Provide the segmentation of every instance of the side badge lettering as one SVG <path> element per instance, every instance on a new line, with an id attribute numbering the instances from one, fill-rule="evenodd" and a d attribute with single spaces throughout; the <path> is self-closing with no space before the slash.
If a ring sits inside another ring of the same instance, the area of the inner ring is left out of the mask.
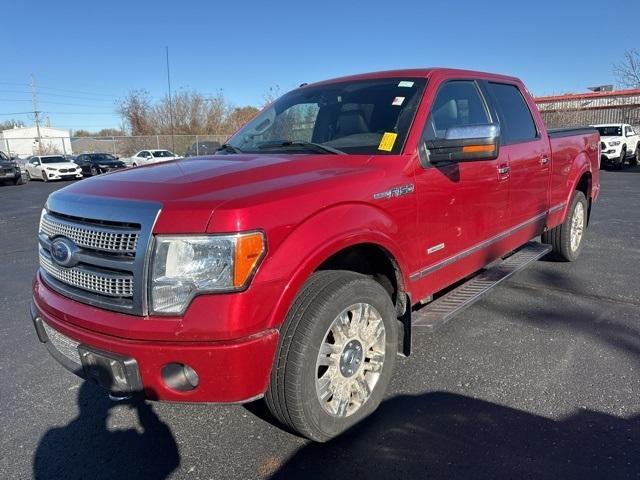
<path id="1" fill-rule="evenodd" d="M 445 243 L 440 243 L 440 244 L 433 246 L 427 249 L 427 254 L 431 254 L 445 248 Z"/>
<path id="2" fill-rule="evenodd" d="M 414 192 L 414 184 L 408 184 L 400 186 L 391 188 L 388 190 L 374 194 L 373 198 L 377 200 L 380 199 L 386 199 L 400 196 L 412 193 Z"/>

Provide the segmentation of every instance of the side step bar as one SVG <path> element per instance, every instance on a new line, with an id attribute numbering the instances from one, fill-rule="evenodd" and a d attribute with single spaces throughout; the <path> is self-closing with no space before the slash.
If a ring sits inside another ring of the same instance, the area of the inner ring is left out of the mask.
<path id="1" fill-rule="evenodd" d="M 432 331 L 445 323 L 480 299 L 494 287 L 551 251 L 551 246 L 531 241 L 526 244 L 510 256 L 496 265 L 480 271 L 477 275 L 444 295 L 416 311 L 412 313 L 412 329 L 417 332 Z"/>

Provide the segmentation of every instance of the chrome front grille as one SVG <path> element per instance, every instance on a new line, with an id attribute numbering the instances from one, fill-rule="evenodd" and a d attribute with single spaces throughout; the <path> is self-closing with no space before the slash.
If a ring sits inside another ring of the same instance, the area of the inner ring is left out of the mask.
<path id="1" fill-rule="evenodd" d="M 89 225 L 69 221 L 59 218 L 53 217 L 48 214 L 44 214 L 41 221 L 40 231 L 50 237 L 58 236 L 64 236 L 69 238 L 81 247 L 94 249 L 107 252 L 120 253 L 132 253 L 136 251 L 139 238 L 139 232 L 130 230 L 125 230 L 108 227 Z"/>
<path id="2" fill-rule="evenodd" d="M 60 294 L 80 302 L 109 310 L 143 316 L 147 314 L 146 288 L 146 256 L 151 243 L 151 233 L 161 207 L 159 203 L 127 200 L 74 193 L 73 186 L 53 193 L 49 198 L 41 219 L 38 238 L 40 247 L 40 277 L 46 285 Z M 65 260 L 58 260 L 65 244 L 67 249 Z"/>
<path id="3" fill-rule="evenodd" d="M 40 266 L 50 275 L 60 281 L 77 288 L 107 296 L 118 297 L 133 297 L 134 287 L 133 275 L 94 271 L 79 267 L 66 268 L 59 266 L 50 259 L 45 251 L 41 248 L 40 255 Z"/>

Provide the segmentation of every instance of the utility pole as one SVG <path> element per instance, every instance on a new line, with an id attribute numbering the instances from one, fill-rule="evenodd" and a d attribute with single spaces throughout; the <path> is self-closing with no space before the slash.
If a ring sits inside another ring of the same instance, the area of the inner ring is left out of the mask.
<path id="1" fill-rule="evenodd" d="M 172 150 L 175 154 L 174 135 L 173 112 L 171 92 L 170 70 L 169 59 L 169 53 L 168 46 L 166 46 L 166 60 L 167 76 L 168 88 L 169 110 L 170 122 L 171 138 Z"/>
<path id="2" fill-rule="evenodd" d="M 41 148 L 42 145 L 41 140 L 40 123 L 39 116 L 40 112 L 39 112 L 37 107 L 36 88 L 36 84 L 34 75 L 32 73 L 31 78 L 31 82 L 32 104 L 33 111 L 37 132 L 38 152 L 40 155 L 42 151 Z"/>

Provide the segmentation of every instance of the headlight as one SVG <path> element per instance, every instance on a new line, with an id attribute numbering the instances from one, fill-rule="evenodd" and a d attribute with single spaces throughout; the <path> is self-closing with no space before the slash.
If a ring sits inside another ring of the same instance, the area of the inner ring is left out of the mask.
<path id="1" fill-rule="evenodd" d="M 620 145 L 621 142 L 619 141 L 611 141 L 610 143 L 609 141 L 609 146 L 616 146 Z"/>
<path id="2" fill-rule="evenodd" d="M 57 169 L 55 168 L 50 167 L 46 167 L 46 170 L 51 171 L 57 171 Z"/>
<path id="3" fill-rule="evenodd" d="M 227 292 L 241 290 L 245 288 L 266 251 L 264 236 L 260 231 L 235 235 L 165 236 L 156 236 L 150 279 L 150 304 L 152 312 L 162 314 L 178 314 L 184 311 L 194 296 L 207 292 Z"/>

